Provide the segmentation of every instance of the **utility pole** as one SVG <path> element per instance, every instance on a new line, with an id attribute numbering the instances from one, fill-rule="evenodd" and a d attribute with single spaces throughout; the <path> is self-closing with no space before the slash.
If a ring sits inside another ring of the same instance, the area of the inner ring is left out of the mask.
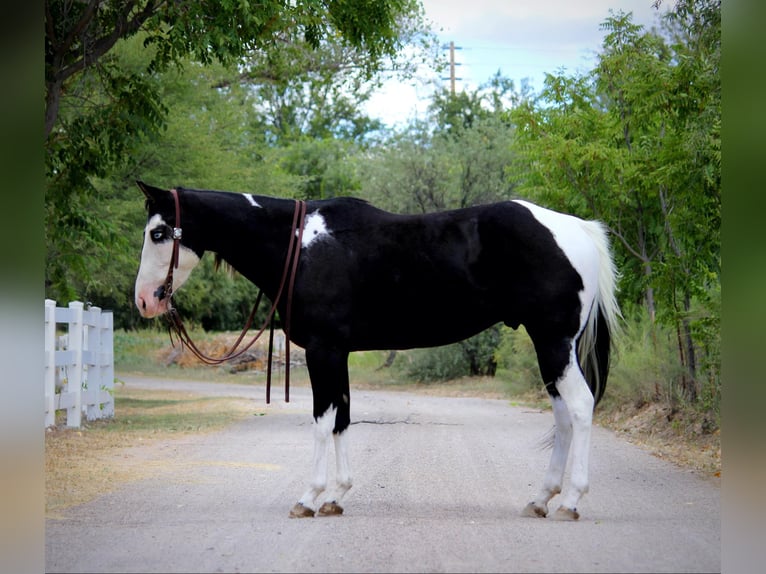
<path id="1" fill-rule="evenodd" d="M 462 48 L 455 46 L 454 41 L 450 41 L 448 48 L 449 48 L 449 55 L 450 75 L 449 75 L 451 95 L 455 96 L 455 86 L 456 80 L 460 80 L 463 78 L 456 77 L 456 66 L 461 64 L 455 62 L 455 50 L 458 50 Z M 442 46 L 443 49 L 448 47 L 446 46 Z"/>
<path id="2" fill-rule="evenodd" d="M 455 59 L 454 52 L 455 50 L 454 41 L 450 41 L 450 83 L 451 93 L 454 97 L 455 93 Z"/>

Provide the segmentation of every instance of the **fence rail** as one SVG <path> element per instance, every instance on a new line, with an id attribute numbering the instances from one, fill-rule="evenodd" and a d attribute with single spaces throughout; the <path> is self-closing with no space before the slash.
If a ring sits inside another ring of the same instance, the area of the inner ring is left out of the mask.
<path id="1" fill-rule="evenodd" d="M 114 416 L 114 404 L 113 313 L 96 307 L 85 308 L 83 302 L 71 301 L 67 307 L 57 307 L 55 300 L 45 299 L 45 428 L 55 425 L 56 410 L 66 410 L 66 427 L 81 427 L 83 413 L 89 421 Z M 66 326 L 64 334 L 58 334 L 57 324 Z"/>

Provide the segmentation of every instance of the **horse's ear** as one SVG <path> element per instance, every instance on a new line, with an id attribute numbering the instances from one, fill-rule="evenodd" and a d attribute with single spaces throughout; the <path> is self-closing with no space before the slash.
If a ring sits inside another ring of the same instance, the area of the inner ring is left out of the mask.
<path id="1" fill-rule="evenodd" d="M 167 193 L 167 191 L 147 184 L 137 179 L 136 183 L 146 197 L 147 201 L 154 202 L 159 193 L 160 194 Z"/>

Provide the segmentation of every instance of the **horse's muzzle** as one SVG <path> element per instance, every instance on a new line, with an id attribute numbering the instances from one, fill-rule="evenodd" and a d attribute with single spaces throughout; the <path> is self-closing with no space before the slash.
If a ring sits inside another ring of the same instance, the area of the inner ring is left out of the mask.
<path id="1" fill-rule="evenodd" d="M 157 289 L 150 294 L 146 292 L 140 293 L 136 293 L 135 302 L 141 316 L 145 318 L 152 318 L 168 312 L 170 299 L 165 296 L 165 288 L 164 286 Z"/>

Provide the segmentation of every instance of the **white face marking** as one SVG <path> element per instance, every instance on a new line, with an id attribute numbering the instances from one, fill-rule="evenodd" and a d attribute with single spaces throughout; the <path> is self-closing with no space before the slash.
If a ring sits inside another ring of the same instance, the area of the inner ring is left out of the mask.
<path id="1" fill-rule="evenodd" d="M 303 249 L 309 246 L 314 242 L 330 236 L 330 231 L 327 229 L 325 220 L 319 211 L 315 211 L 306 217 L 304 229 L 301 243 Z"/>
<path id="2" fill-rule="evenodd" d="M 254 207 L 260 208 L 261 207 L 259 203 L 255 200 L 251 194 L 245 192 L 244 196 L 250 204 Z"/>
<path id="3" fill-rule="evenodd" d="M 157 295 L 157 291 L 165 281 L 172 255 L 173 241 L 168 237 L 157 243 L 152 238 L 153 233 L 160 233 L 166 224 L 160 215 L 156 214 L 150 219 L 145 228 L 140 267 L 137 275 L 135 287 L 135 302 L 142 316 L 149 318 L 159 315 L 168 311 L 168 298 L 160 300 Z M 181 245 L 179 249 L 179 267 L 173 271 L 173 291 L 178 290 L 188 278 L 192 270 L 200 261 L 199 257 L 191 250 Z"/>

